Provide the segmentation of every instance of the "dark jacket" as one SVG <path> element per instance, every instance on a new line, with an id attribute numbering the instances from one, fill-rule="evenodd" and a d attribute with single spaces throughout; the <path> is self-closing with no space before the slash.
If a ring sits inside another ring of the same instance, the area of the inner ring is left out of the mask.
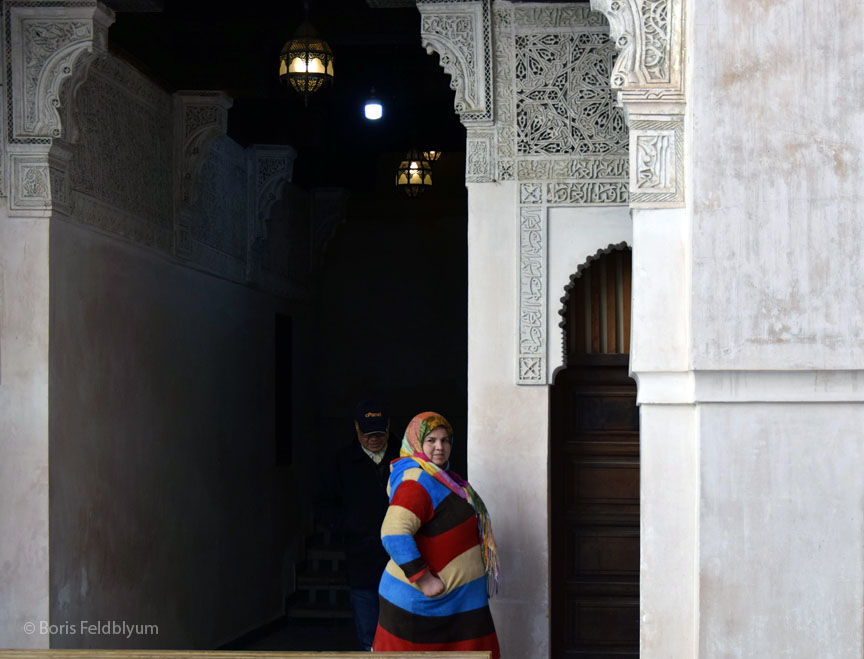
<path id="1" fill-rule="evenodd" d="M 382 573 L 389 558 L 381 543 L 380 529 L 389 504 L 386 489 L 390 473 L 390 462 L 399 457 L 400 442 L 391 433 L 384 457 L 378 465 L 365 453 L 355 435 L 352 441 L 339 452 L 337 463 L 337 485 L 341 508 L 341 526 L 345 535 L 349 586 L 353 588 L 377 587 Z"/>

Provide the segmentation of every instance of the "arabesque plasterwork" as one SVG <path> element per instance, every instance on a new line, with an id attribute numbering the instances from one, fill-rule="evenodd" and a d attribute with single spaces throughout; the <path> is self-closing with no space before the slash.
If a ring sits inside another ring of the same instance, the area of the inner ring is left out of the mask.
<path id="1" fill-rule="evenodd" d="M 611 34 L 620 52 L 612 73 L 612 86 L 627 114 L 630 127 L 631 161 L 630 191 L 632 208 L 682 207 L 685 203 L 684 168 L 684 121 L 685 95 L 682 38 L 684 26 L 684 0 L 591 0 L 592 9 L 602 12 L 609 21 Z"/>
<path id="2" fill-rule="evenodd" d="M 626 206 L 648 208 L 684 205 L 683 148 L 683 64 L 680 45 L 683 28 L 682 0 L 592 0 L 591 5 L 494 2 L 483 0 L 419 0 L 423 45 L 438 52 L 455 88 L 457 112 L 463 109 L 461 99 L 477 92 L 480 68 L 475 66 L 472 77 L 464 63 L 473 62 L 486 34 L 477 18 L 485 10 L 491 15 L 492 93 L 489 97 L 493 127 L 482 132 L 462 115 L 467 130 L 466 157 L 466 182 L 475 183 L 514 180 L 519 182 L 517 203 L 520 227 L 520 282 L 518 383 L 545 384 L 547 380 L 545 345 L 545 308 L 536 304 L 548 285 L 543 275 L 525 275 L 537 270 L 536 254 L 546 254 L 546 210 L 553 206 Z M 473 18 L 457 22 L 456 15 Z"/>
<path id="3" fill-rule="evenodd" d="M 241 283 L 250 283 L 281 296 L 308 294 L 309 246 L 296 248 L 304 255 L 285 265 L 286 256 L 268 244 L 267 228 L 272 210 L 281 198 L 279 230 L 309 234 L 307 204 L 287 209 L 283 190 L 290 181 L 295 152 L 288 146 L 256 146 L 245 149 L 226 136 L 228 97 L 221 91 L 170 94 L 106 49 L 107 29 L 114 15 L 94 0 L 8 0 L 3 3 L 2 61 L 5 78 L 0 169 L 8 216 L 37 216 L 61 220 L 156 252 L 173 261 Z M 253 258 L 267 264 L 263 268 L 250 264 Z M 260 278 L 252 283 L 248 276 L 254 271 Z M 257 237 L 256 250 L 249 247 Z"/>

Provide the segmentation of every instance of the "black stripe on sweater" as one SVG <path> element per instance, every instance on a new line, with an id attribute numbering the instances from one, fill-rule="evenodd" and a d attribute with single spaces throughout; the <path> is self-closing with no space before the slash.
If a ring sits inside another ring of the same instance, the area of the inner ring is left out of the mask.
<path id="1" fill-rule="evenodd" d="M 406 577 L 410 580 L 415 575 L 425 569 L 427 565 L 426 561 L 421 557 L 399 565 L 399 566 L 403 571 Z"/>
<path id="2" fill-rule="evenodd" d="M 455 643 L 485 636 L 495 632 L 494 624 L 488 606 L 447 616 L 425 616 L 414 614 L 395 605 L 383 597 L 379 597 L 379 625 L 395 636 L 408 641 L 418 643 Z"/>
<path id="3" fill-rule="evenodd" d="M 451 492 L 435 507 L 434 517 L 420 528 L 418 532 L 427 537 L 434 537 L 454 528 L 468 519 L 474 516 L 474 509 L 468 502 Z"/>

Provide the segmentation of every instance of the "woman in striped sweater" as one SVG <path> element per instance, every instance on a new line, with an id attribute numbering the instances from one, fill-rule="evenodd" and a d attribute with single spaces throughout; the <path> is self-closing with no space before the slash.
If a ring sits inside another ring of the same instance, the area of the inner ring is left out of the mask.
<path id="1" fill-rule="evenodd" d="M 451 425 L 434 411 L 416 415 L 406 430 L 399 459 L 392 462 L 388 490 L 390 504 L 382 526 L 382 543 L 391 558 L 382 576 L 379 588 L 380 610 L 373 651 L 405 651 L 490 650 L 494 659 L 501 656 L 487 597 L 497 589 L 498 561 L 488 513 L 481 499 L 470 485 L 454 472 L 448 471 L 452 434 Z"/>

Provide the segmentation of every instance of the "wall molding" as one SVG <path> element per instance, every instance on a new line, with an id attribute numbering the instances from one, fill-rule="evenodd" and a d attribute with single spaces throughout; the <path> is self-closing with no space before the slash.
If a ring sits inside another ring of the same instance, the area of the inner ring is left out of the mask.
<path id="1" fill-rule="evenodd" d="M 864 403 L 864 370 L 821 370 L 809 371 L 787 370 L 751 370 L 731 371 L 693 370 L 695 371 L 658 372 L 644 371 L 632 374 L 638 384 L 638 403 L 658 405 L 688 405 L 712 403 L 784 403 L 788 404 L 807 403 Z"/>

